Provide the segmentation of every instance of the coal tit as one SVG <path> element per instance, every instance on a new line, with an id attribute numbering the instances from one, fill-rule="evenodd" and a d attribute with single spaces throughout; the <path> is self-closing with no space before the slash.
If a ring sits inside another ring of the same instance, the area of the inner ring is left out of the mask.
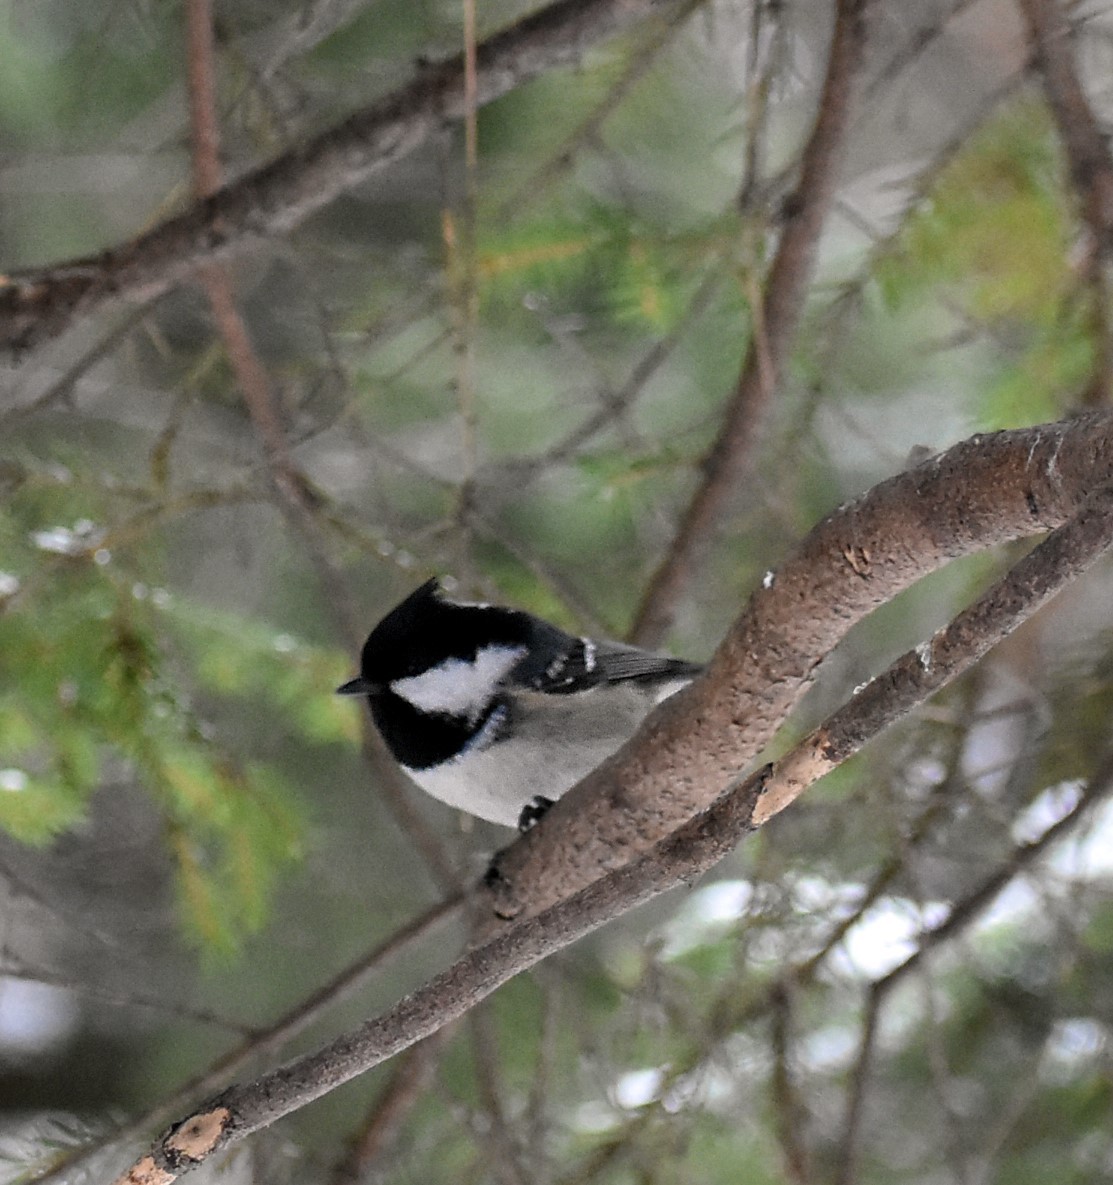
<path id="1" fill-rule="evenodd" d="M 337 689 L 341 695 L 368 695 L 375 724 L 391 752 L 418 785 L 443 802 L 495 823 L 526 828 L 550 804 L 625 743 L 654 706 L 689 682 L 701 669 L 694 664 L 614 642 L 575 637 L 527 612 L 492 605 L 454 602 L 444 596 L 435 577 L 408 596 L 375 627 L 362 649 L 360 675 Z"/>

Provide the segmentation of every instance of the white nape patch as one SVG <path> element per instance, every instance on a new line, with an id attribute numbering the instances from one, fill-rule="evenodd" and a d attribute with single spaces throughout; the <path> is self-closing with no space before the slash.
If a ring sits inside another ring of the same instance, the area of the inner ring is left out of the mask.
<path id="1" fill-rule="evenodd" d="M 481 714 L 495 693 L 502 680 L 526 653 L 525 647 L 489 646 L 479 650 L 474 661 L 452 658 L 418 675 L 396 680 L 391 685 L 391 690 L 422 711 L 474 718 Z"/>

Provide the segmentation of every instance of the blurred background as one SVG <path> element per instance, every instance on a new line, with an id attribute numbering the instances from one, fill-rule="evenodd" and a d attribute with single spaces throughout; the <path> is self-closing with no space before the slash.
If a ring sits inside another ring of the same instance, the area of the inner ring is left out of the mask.
<path id="1" fill-rule="evenodd" d="M 265 1046 L 258 1034 L 480 872 L 510 834 L 460 816 L 399 783 L 332 688 L 355 673 L 360 640 L 384 612 L 430 574 L 447 576 L 457 592 L 525 607 L 578 632 L 627 637 L 652 574 L 668 552 L 734 388 L 825 70 L 833 4 L 707 0 L 642 22 L 480 111 L 472 164 L 463 127 L 451 126 L 290 233 L 253 244 L 224 273 L 281 426 L 286 495 L 205 286 L 187 283 L 154 300 L 101 312 L 0 370 L 0 1181 L 107 1182 L 155 1130 L 185 1110 L 182 1086 L 237 1050 L 239 1078 L 319 1043 L 417 986 L 467 940 L 456 917 L 429 927 L 358 983 Z M 235 1182 L 738 1182 L 1092 1183 L 1113 1178 L 1113 812 L 1108 806 L 1113 656 L 1108 562 L 1061 596 L 963 680 L 827 779 L 691 890 L 664 897 L 513 982 L 442 1040 L 345 1087 L 234 1150 L 206 1175 Z M 659 639 L 671 653 L 706 659 L 753 587 L 825 513 L 920 456 L 978 431 L 1060 418 L 1108 392 L 1106 298 L 1015 7 L 1010 1 L 877 3 L 829 218 L 789 364 L 755 431 L 746 475 Z M 161 0 L 6 0 L 0 12 L 0 249 L 5 270 L 61 262 L 128 240 L 191 202 L 197 149 L 187 110 L 186 10 Z M 466 8 L 456 0 L 244 0 L 215 4 L 215 101 L 225 178 L 283 153 L 463 46 Z M 1023 551 L 1013 547 L 950 566 L 876 613 L 832 656 L 787 732 L 798 736 L 890 660 L 945 622 Z M 1106 2 L 1070 6 L 1078 65 L 1100 122 L 1112 108 L 1113 16 Z M 486 0 L 476 12 L 480 40 L 530 10 L 512 0 Z"/>

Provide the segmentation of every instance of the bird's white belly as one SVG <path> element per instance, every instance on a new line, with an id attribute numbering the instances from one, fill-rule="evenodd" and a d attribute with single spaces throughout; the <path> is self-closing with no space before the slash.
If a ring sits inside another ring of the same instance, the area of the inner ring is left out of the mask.
<path id="1" fill-rule="evenodd" d="M 657 703 L 684 685 L 681 681 L 649 692 L 633 685 L 606 689 L 604 699 L 596 689 L 563 697 L 533 693 L 515 694 L 512 705 L 513 727 L 511 734 L 484 747 L 468 749 L 453 761 L 425 770 L 406 769 L 415 782 L 430 795 L 452 806 L 498 824 L 516 828 L 522 810 L 536 795 L 556 800 L 620 747 Z"/>

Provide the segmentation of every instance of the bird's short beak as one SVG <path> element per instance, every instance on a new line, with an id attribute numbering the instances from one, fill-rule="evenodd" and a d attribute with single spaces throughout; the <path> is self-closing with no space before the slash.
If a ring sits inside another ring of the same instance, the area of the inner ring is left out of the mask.
<path id="1" fill-rule="evenodd" d="M 345 696 L 364 695 L 372 694 L 378 690 L 378 685 L 371 682 L 360 676 L 345 683 L 336 689 L 336 694 Z"/>

